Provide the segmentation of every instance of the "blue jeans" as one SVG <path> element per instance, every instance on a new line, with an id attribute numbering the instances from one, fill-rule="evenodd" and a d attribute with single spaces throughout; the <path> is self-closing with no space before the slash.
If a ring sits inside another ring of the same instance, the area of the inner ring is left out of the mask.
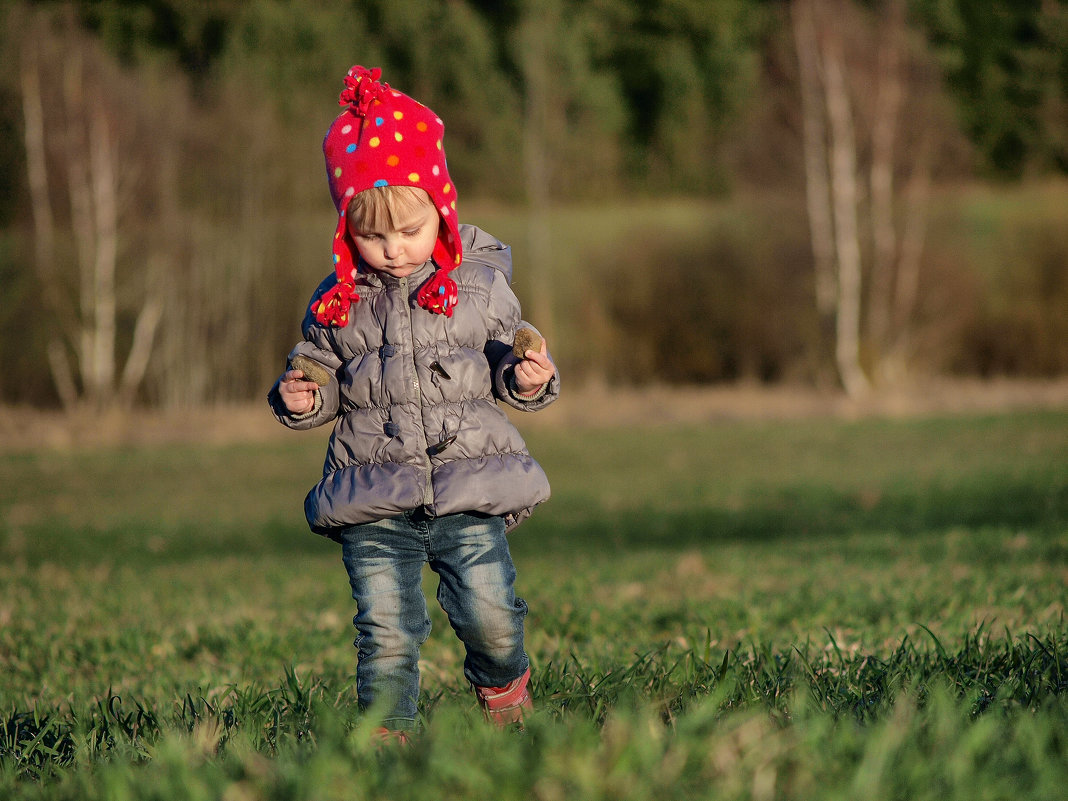
<path id="1" fill-rule="evenodd" d="M 421 585 L 422 566 L 427 563 L 439 577 L 437 599 L 466 650 L 464 675 L 474 686 L 501 687 L 521 675 L 529 665 L 523 642 L 523 623 L 527 610 L 526 602 L 514 595 L 515 570 L 506 541 L 504 520 L 499 517 L 463 514 L 431 518 L 417 509 L 387 520 L 349 527 L 341 532 L 342 552 L 357 610 L 353 622 L 358 634 L 357 692 L 361 709 L 376 704 L 388 729 L 415 728 L 419 687 L 419 648 L 429 635 L 431 626 Z"/>

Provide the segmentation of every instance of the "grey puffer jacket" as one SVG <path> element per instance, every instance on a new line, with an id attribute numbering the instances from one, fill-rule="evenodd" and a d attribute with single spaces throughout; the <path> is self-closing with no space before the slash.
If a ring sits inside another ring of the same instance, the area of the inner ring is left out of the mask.
<path id="1" fill-rule="evenodd" d="M 291 415 L 281 400 L 276 382 L 268 400 L 278 420 L 292 429 L 307 429 L 336 420 L 327 451 L 322 479 L 305 498 L 305 511 L 311 530 L 335 539 L 346 526 L 384 519 L 420 507 L 437 516 L 465 511 L 503 516 L 510 531 L 550 495 L 545 473 L 528 453 L 524 441 L 496 401 L 530 412 L 545 407 L 559 396 L 559 375 L 555 375 L 540 396 L 527 402 L 515 396 L 511 379 L 517 360 L 511 350 L 514 333 L 523 326 L 519 303 L 510 288 L 511 249 L 479 229 L 466 225 L 461 228 L 464 262 L 449 274 L 458 285 L 458 300 L 452 318 L 422 310 L 415 301 L 419 286 L 434 273 L 430 262 L 405 279 L 368 272 L 357 287 L 361 300 L 351 306 L 349 323 L 341 328 L 320 325 L 309 311 L 301 327 L 305 338 L 289 355 L 303 354 L 323 365 L 334 377 L 317 391 L 315 409 L 304 415 Z M 332 275 L 317 288 L 314 300 L 335 284 Z"/>

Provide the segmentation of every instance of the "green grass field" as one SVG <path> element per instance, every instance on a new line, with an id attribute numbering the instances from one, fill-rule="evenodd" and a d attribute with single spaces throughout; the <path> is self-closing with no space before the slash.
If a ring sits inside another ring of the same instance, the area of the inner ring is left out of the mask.
<path id="1" fill-rule="evenodd" d="M 584 799 L 1059 799 L 1068 783 L 1068 410 L 904 420 L 737 422 L 639 429 L 531 430 L 527 440 L 553 481 L 555 497 L 512 537 L 521 594 L 529 601 L 528 636 L 538 709 L 523 735 L 484 726 L 461 676 L 462 650 L 432 600 L 434 631 L 423 652 L 423 731 L 410 748 L 376 748 L 354 704 L 352 603 L 336 546 L 306 532 L 301 515 L 302 496 L 319 471 L 323 439 L 318 431 L 260 444 L 0 454 L 0 799 Z"/>

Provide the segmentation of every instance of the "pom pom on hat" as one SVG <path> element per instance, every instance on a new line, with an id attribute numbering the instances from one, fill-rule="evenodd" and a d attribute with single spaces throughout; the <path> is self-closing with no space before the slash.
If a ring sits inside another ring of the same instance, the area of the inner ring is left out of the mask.
<path id="1" fill-rule="evenodd" d="M 442 141 L 445 125 L 431 109 L 380 81 L 381 71 L 356 65 L 345 75 L 345 89 L 340 93 L 339 104 L 347 107 L 329 127 L 323 145 L 330 192 L 339 216 L 332 249 L 338 283 L 312 304 L 312 312 L 320 323 L 343 327 L 348 322 L 350 305 L 360 299 L 355 290 L 359 254 L 347 228 L 347 209 L 353 196 L 367 189 L 389 185 L 418 187 L 427 192 L 443 223 L 432 257 L 438 269 L 418 294 L 418 303 L 430 312 L 451 316 L 457 297 L 457 286 L 448 273 L 462 262 L 455 189 L 448 173 Z"/>

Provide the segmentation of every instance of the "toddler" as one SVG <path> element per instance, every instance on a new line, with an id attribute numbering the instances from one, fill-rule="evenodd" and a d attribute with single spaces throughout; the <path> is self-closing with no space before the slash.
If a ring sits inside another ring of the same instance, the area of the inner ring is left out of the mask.
<path id="1" fill-rule="evenodd" d="M 268 394 L 278 421 L 293 429 L 306 429 L 334 421 L 321 480 L 307 495 L 304 509 L 311 529 L 340 543 L 356 607 L 357 691 L 361 708 L 374 706 L 388 735 L 416 728 L 420 646 L 431 630 L 420 582 L 425 563 L 440 577 L 437 598 L 466 651 L 464 673 L 488 717 L 502 726 L 519 720 L 531 706 L 523 627 L 527 604 L 514 593 L 515 570 L 505 536 L 550 494 L 547 479 L 497 401 L 522 410 L 539 410 L 557 398 L 560 379 L 546 346 L 513 355 L 514 333 L 523 326 L 519 303 L 510 288 L 510 249 L 476 227 L 457 224 L 455 189 L 448 174 L 442 142 L 443 123 L 431 110 L 380 81 L 380 70 L 350 69 L 339 102 L 346 108 L 329 127 L 323 145 L 329 186 L 339 217 L 333 240 L 334 271 L 315 290 L 287 369 Z"/>

